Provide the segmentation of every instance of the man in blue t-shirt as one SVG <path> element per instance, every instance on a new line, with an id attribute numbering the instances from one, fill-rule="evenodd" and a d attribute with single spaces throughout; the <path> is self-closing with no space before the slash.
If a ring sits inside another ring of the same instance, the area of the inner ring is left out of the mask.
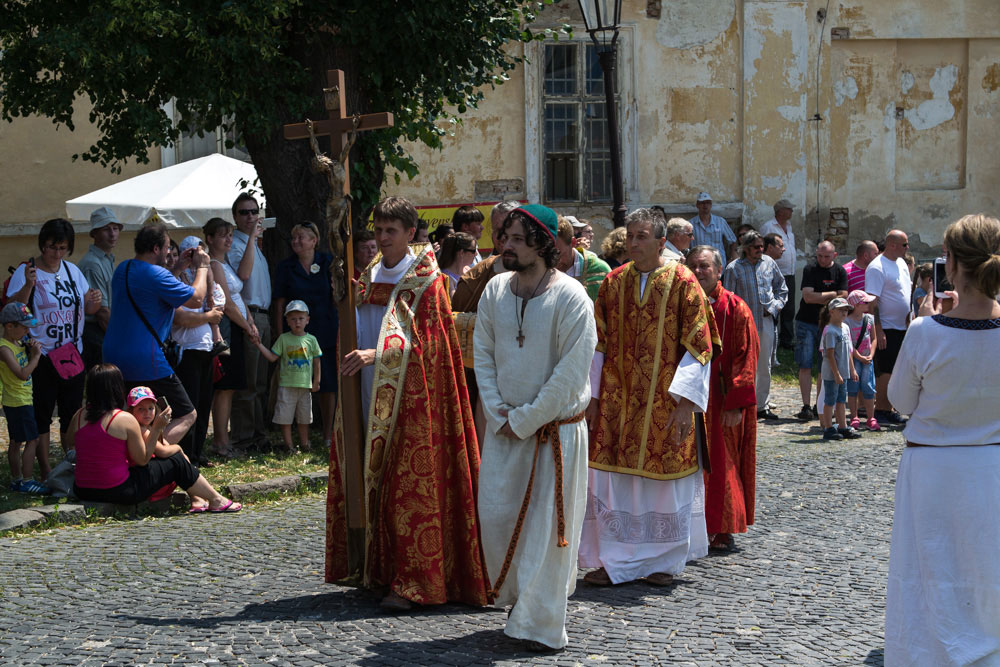
<path id="1" fill-rule="evenodd" d="M 135 259 L 122 262 L 115 270 L 112 280 L 112 299 L 111 314 L 103 346 L 104 362 L 118 365 L 123 375 L 127 390 L 142 385 L 150 387 L 156 395 L 167 399 L 172 410 L 172 420 L 162 433 L 168 443 L 177 444 L 195 422 L 196 412 L 181 383 L 168 363 L 156 338 L 161 342 L 169 337 L 175 309 L 180 306 L 192 308 L 201 307 L 206 295 L 209 258 L 201 247 L 191 248 L 181 255 L 175 267 L 178 272 L 190 267 L 196 271 L 193 285 L 185 285 L 163 266 L 171 247 L 166 225 L 157 223 L 143 227 L 134 239 Z"/>

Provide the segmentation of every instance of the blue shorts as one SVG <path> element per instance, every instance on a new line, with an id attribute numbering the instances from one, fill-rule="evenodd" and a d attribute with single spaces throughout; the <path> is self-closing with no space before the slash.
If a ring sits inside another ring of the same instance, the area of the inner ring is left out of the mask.
<path id="1" fill-rule="evenodd" d="M 812 369 L 816 354 L 818 351 L 820 339 L 819 326 L 799 321 L 795 321 L 795 335 L 796 339 L 795 360 L 800 369 Z"/>
<path id="2" fill-rule="evenodd" d="M 847 395 L 847 385 L 846 381 L 838 385 L 834 380 L 823 380 L 824 390 L 824 405 L 832 407 L 837 403 L 846 403 Z"/>
<path id="3" fill-rule="evenodd" d="M 29 442 L 38 438 L 38 430 L 35 418 L 33 405 L 29 405 L 14 407 L 4 406 L 3 411 L 7 421 L 9 439 L 11 443 L 22 443 Z"/>
<path id="4" fill-rule="evenodd" d="M 853 363 L 858 376 L 858 382 L 846 379 L 847 391 L 848 396 L 856 396 L 860 391 L 864 399 L 874 399 L 876 390 L 874 368 L 873 363 L 865 364 L 855 359 L 854 358 Z"/>

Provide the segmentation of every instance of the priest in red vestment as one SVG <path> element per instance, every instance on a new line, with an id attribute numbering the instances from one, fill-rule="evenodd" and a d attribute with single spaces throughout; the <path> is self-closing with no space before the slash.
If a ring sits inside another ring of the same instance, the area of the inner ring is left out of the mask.
<path id="1" fill-rule="evenodd" d="M 714 357 L 711 366 L 710 393 L 707 413 L 711 472 L 705 474 L 706 526 L 710 541 L 709 549 L 728 550 L 732 548 L 732 534 L 745 532 L 754 521 L 756 447 L 755 380 L 759 346 L 759 340 L 751 310 L 743 300 L 723 287 L 720 279 L 723 271 L 721 255 L 712 246 L 697 246 L 688 254 L 687 263 L 711 301 L 716 323 L 722 342 L 721 355 Z"/>
<path id="2" fill-rule="evenodd" d="M 410 246 L 416 227 L 417 211 L 408 200 L 391 196 L 375 206 L 374 230 L 380 253 L 359 279 L 358 348 L 344 356 L 341 371 L 345 376 L 361 372 L 364 431 L 364 505 L 366 518 L 363 583 L 366 587 L 387 592 L 381 604 L 391 610 L 407 610 L 414 604 L 439 604 L 450 600 L 484 606 L 488 583 L 480 543 L 476 501 L 479 455 L 459 345 L 453 322 L 448 289 L 429 244 Z M 347 525 L 344 502 L 343 416 L 339 401 L 328 493 L 326 579 L 331 582 L 347 577 Z"/>

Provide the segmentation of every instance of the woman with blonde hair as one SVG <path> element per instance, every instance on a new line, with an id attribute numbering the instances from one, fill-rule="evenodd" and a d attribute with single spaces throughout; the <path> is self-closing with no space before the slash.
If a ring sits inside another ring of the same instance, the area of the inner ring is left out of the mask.
<path id="1" fill-rule="evenodd" d="M 614 229 L 606 235 L 601 245 L 601 257 L 609 266 L 612 270 L 628 261 L 628 253 L 625 241 L 626 237 L 626 227 L 620 227 Z"/>
<path id="2" fill-rule="evenodd" d="M 1000 306 L 995 299 L 1000 289 L 1000 221 L 982 214 L 965 216 L 947 228 L 943 242 L 947 277 L 954 286 L 953 309 L 943 314 L 941 301 L 929 293 L 906 334 L 888 388 L 888 398 L 897 409 L 911 415 L 903 432 L 906 442 L 897 474 L 885 624 L 885 665 L 1000 665 L 1000 563 L 995 554 L 1000 538 L 1000 417 L 998 413 L 997 382 L 1000 372 Z"/>

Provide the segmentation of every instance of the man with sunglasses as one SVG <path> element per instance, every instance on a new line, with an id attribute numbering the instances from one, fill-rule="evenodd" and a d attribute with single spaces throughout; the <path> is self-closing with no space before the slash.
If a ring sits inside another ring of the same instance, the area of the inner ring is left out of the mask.
<path id="1" fill-rule="evenodd" d="M 228 262 L 243 283 L 242 297 L 247 307 L 248 315 L 256 326 L 262 345 L 270 347 L 272 340 L 269 312 L 271 301 L 271 278 L 265 257 L 257 242 L 263 230 L 259 217 L 260 211 L 256 198 L 243 191 L 231 206 L 236 228 L 233 233 L 232 247 L 227 254 Z M 247 390 L 236 392 L 232 404 L 230 441 L 237 450 L 245 450 L 266 442 L 266 425 L 265 414 L 268 391 L 269 363 L 260 354 L 255 344 L 248 339 L 244 347 Z M 233 335 L 245 335 L 238 331 Z"/>
<path id="2" fill-rule="evenodd" d="M 874 259 L 865 269 L 865 291 L 876 298 L 871 307 L 875 320 L 877 344 L 874 360 L 876 379 L 875 419 L 881 423 L 904 424 L 907 420 L 894 410 L 887 396 L 888 385 L 909 322 L 910 312 L 911 284 L 909 271 L 904 258 L 909 246 L 907 236 L 903 231 L 893 229 L 886 235 L 884 252 Z"/>
<path id="3" fill-rule="evenodd" d="M 788 298 L 788 288 L 778 264 L 770 257 L 764 254 L 764 240 L 758 232 L 752 230 L 745 233 L 740 240 L 744 255 L 726 267 L 723 277 L 723 286 L 741 298 L 750 307 L 760 343 L 756 369 L 755 390 L 758 419 L 778 419 L 777 414 L 768 406 L 771 380 L 771 362 L 775 347 L 778 319 Z"/>

